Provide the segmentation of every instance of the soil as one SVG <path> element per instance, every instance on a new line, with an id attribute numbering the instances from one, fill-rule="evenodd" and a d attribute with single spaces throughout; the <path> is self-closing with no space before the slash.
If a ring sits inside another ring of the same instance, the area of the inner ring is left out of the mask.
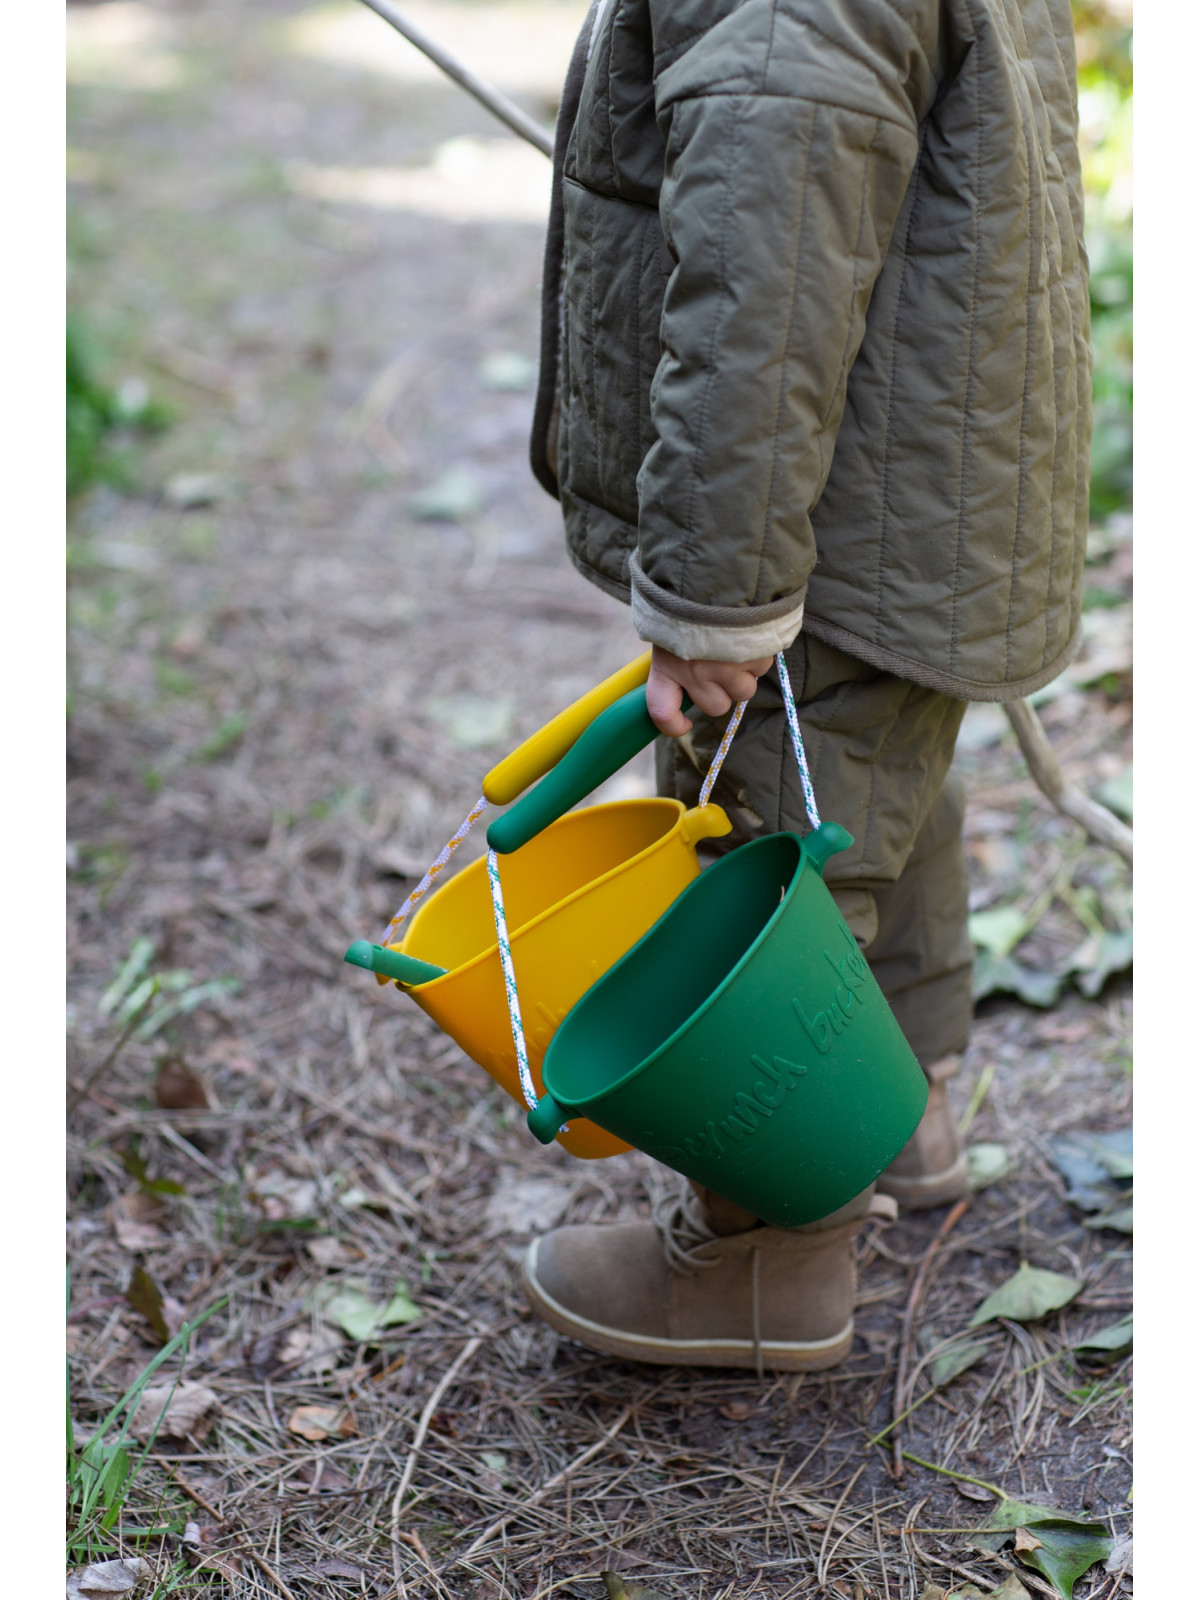
<path id="1" fill-rule="evenodd" d="M 665 1179 L 639 1154 L 588 1164 L 532 1144 L 517 1108 L 403 996 L 342 963 L 349 941 L 375 937 L 478 795 L 482 773 L 511 745 L 640 650 L 625 609 L 585 584 L 564 556 L 558 511 L 526 466 L 542 241 L 543 169 L 457 90 L 417 71 L 378 19 L 336 8 L 301 14 L 276 0 L 114 1 L 72 8 L 72 296 L 111 380 L 141 379 L 175 418 L 159 439 L 130 442 L 125 480 L 96 487 L 71 508 L 69 1168 L 73 1411 L 85 1435 L 151 1358 L 163 1334 L 221 1302 L 192 1340 L 185 1376 L 215 1398 L 186 1437 L 160 1436 L 112 1536 L 190 1592 L 600 1598 L 604 1569 L 686 1600 L 824 1594 L 909 1600 L 974 1580 L 986 1592 L 1016 1569 L 1030 1593 L 1053 1593 L 1036 1571 L 967 1543 L 994 1498 L 970 1479 L 1129 1531 L 1130 1359 L 1091 1362 L 1074 1347 L 1130 1308 L 1130 1240 L 1069 1203 L 1049 1139 L 1130 1123 L 1129 984 L 1119 971 L 1091 998 L 1069 983 L 1049 1010 L 987 997 L 952 1097 L 973 1143 L 1005 1146 L 1008 1173 L 973 1195 L 932 1258 L 906 1341 L 901 1337 L 918 1270 L 949 1207 L 863 1231 L 856 1347 L 842 1368 L 801 1378 L 647 1368 L 596 1356 L 538 1323 L 523 1305 L 516 1265 L 530 1236 L 560 1222 L 646 1216 Z M 1003 720 L 974 708 L 957 759 L 967 783 L 974 908 L 1037 904 L 1042 914 L 1015 952 L 1030 970 L 1055 968 L 1097 922 L 1119 928 L 1129 901 L 1126 865 L 1055 814 L 1031 784 Z M 1095 532 L 1084 665 L 1041 710 L 1068 776 L 1094 791 L 1129 763 L 1128 526 L 1119 517 Z M 580 3 L 472 6 L 449 0 L 419 15 L 546 123 Z M 1082 1282 L 1070 1305 L 1038 1321 L 988 1323 L 979 1362 L 935 1390 L 922 1359 L 1024 1261 Z M 140 938 L 165 986 L 141 1020 L 203 984 L 231 979 L 143 1039 L 100 1002 Z M 401 1280 L 421 1316 L 355 1341 L 320 1309 L 334 1285 L 386 1302 Z M 915 1463 L 892 1450 L 901 1343 L 917 1407 L 896 1431 Z M 652 792 L 648 755 L 605 788 L 607 798 Z M 299 1406 L 325 1407 L 329 1432 L 315 1440 L 294 1431 Z M 1132 1581 L 1095 1569 L 1076 1593 L 1112 1596 Z M 141 1266 L 152 1298 L 124 1298 Z"/>

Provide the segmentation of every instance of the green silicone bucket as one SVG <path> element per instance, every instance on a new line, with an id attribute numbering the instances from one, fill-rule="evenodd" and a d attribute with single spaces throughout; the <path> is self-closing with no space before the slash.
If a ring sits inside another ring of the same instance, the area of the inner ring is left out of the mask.
<path id="1" fill-rule="evenodd" d="M 820 874 L 828 857 L 852 841 L 838 824 L 826 823 L 805 838 L 781 832 L 741 846 L 704 871 L 638 942 L 584 994 L 560 1024 L 542 1064 L 546 1093 L 528 1118 L 533 1133 L 547 1144 L 564 1121 L 585 1117 L 775 1226 L 795 1227 L 830 1214 L 872 1182 L 905 1145 L 923 1115 L 927 1081 Z"/>

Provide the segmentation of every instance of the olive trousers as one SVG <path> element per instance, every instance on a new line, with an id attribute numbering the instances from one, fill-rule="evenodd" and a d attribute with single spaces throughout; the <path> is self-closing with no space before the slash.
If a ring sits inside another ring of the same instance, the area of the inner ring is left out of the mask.
<path id="1" fill-rule="evenodd" d="M 925 1067 L 966 1048 L 972 1017 L 972 947 L 967 933 L 968 885 L 962 838 L 965 792 L 950 767 L 966 703 L 882 671 L 801 632 L 786 656 L 820 817 L 840 823 L 855 837 L 853 846 L 830 859 L 823 875 L 919 1062 Z M 773 666 L 750 701 L 711 796 L 726 810 L 733 826 L 730 836 L 709 843 L 720 853 L 763 834 L 784 830 L 806 833 L 809 826 L 776 671 Z M 655 757 L 659 793 L 694 805 L 728 719 L 710 719 L 693 710 L 693 731 L 681 739 L 659 738 Z"/>

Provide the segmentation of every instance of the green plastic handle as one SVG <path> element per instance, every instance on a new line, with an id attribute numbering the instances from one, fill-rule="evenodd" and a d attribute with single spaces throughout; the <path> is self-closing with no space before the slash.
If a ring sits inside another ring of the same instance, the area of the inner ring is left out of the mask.
<path id="1" fill-rule="evenodd" d="M 551 1095 L 546 1094 L 540 1098 L 537 1105 L 528 1112 L 527 1124 L 536 1138 L 544 1145 L 552 1143 L 567 1118 L 567 1114 Z"/>
<path id="2" fill-rule="evenodd" d="M 824 822 L 803 838 L 803 849 L 821 875 L 828 860 L 832 855 L 848 848 L 854 843 L 854 838 L 846 829 L 836 822 Z"/>
<path id="3" fill-rule="evenodd" d="M 542 781 L 488 828 L 487 844 L 501 855 L 514 852 L 577 804 L 654 740 L 659 733 L 646 708 L 646 688 L 641 685 L 601 712 Z M 687 712 L 693 704 L 685 694 L 681 708 Z"/>
<path id="4" fill-rule="evenodd" d="M 347 962 L 409 986 L 416 986 L 445 975 L 446 969 L 383 946 L 375 945 L 365 940 L 359 940 L 352 944 L 343 958 Z"/>

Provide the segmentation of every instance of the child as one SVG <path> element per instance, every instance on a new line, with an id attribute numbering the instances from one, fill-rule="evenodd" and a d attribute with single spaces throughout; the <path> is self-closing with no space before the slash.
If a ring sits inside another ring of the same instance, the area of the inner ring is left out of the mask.
<path id="1" fill-rule="evenodd" d="M 968 1040 L 972 995 L 961 787 L 948 771 L 966 702 L 1020 698 L 1048 682 L 1068 664 L 1077 642 L 1088 497 L 1090 353 L 1072 30 L 1068 0 L 595 0 L 575 50 L 560 113 L 544 284 L 542 369 L 531 456 L 536 476 L 562 502 L 569 553 L 584 576 L 631 605 L 636 631 L 655 648 L 647 702 L 659 729 L 659 790 L 693 805 L 733 702 L 753 696 L 714 793 L 735 824 L 724 846 L 806 822 L 772 657 L 785 651 L 819 806 L 854 834 L 854 848 L 832 858 L 825 877 L 931 1083 L 922 1125 L 876 1187 L 902 1206 L 935 1206 L 964 1192 L 966 1166 L 944 1089 Z M 649 1223 L 559 1228 L 532 1245 L 524 1273 L 531 1304 L 552 1325 L 598 1350 L 646 1361 L 804 1370 L 836 1364 L 852 1347 L 853 1239 L 880 1197 L 873 1186 L 832 1216 L 799 1229 L 776 1229 L 708 1191 L 687 1194 Z M 679 711 L 684 689 L 698 708 L 691 720 Z"/>

